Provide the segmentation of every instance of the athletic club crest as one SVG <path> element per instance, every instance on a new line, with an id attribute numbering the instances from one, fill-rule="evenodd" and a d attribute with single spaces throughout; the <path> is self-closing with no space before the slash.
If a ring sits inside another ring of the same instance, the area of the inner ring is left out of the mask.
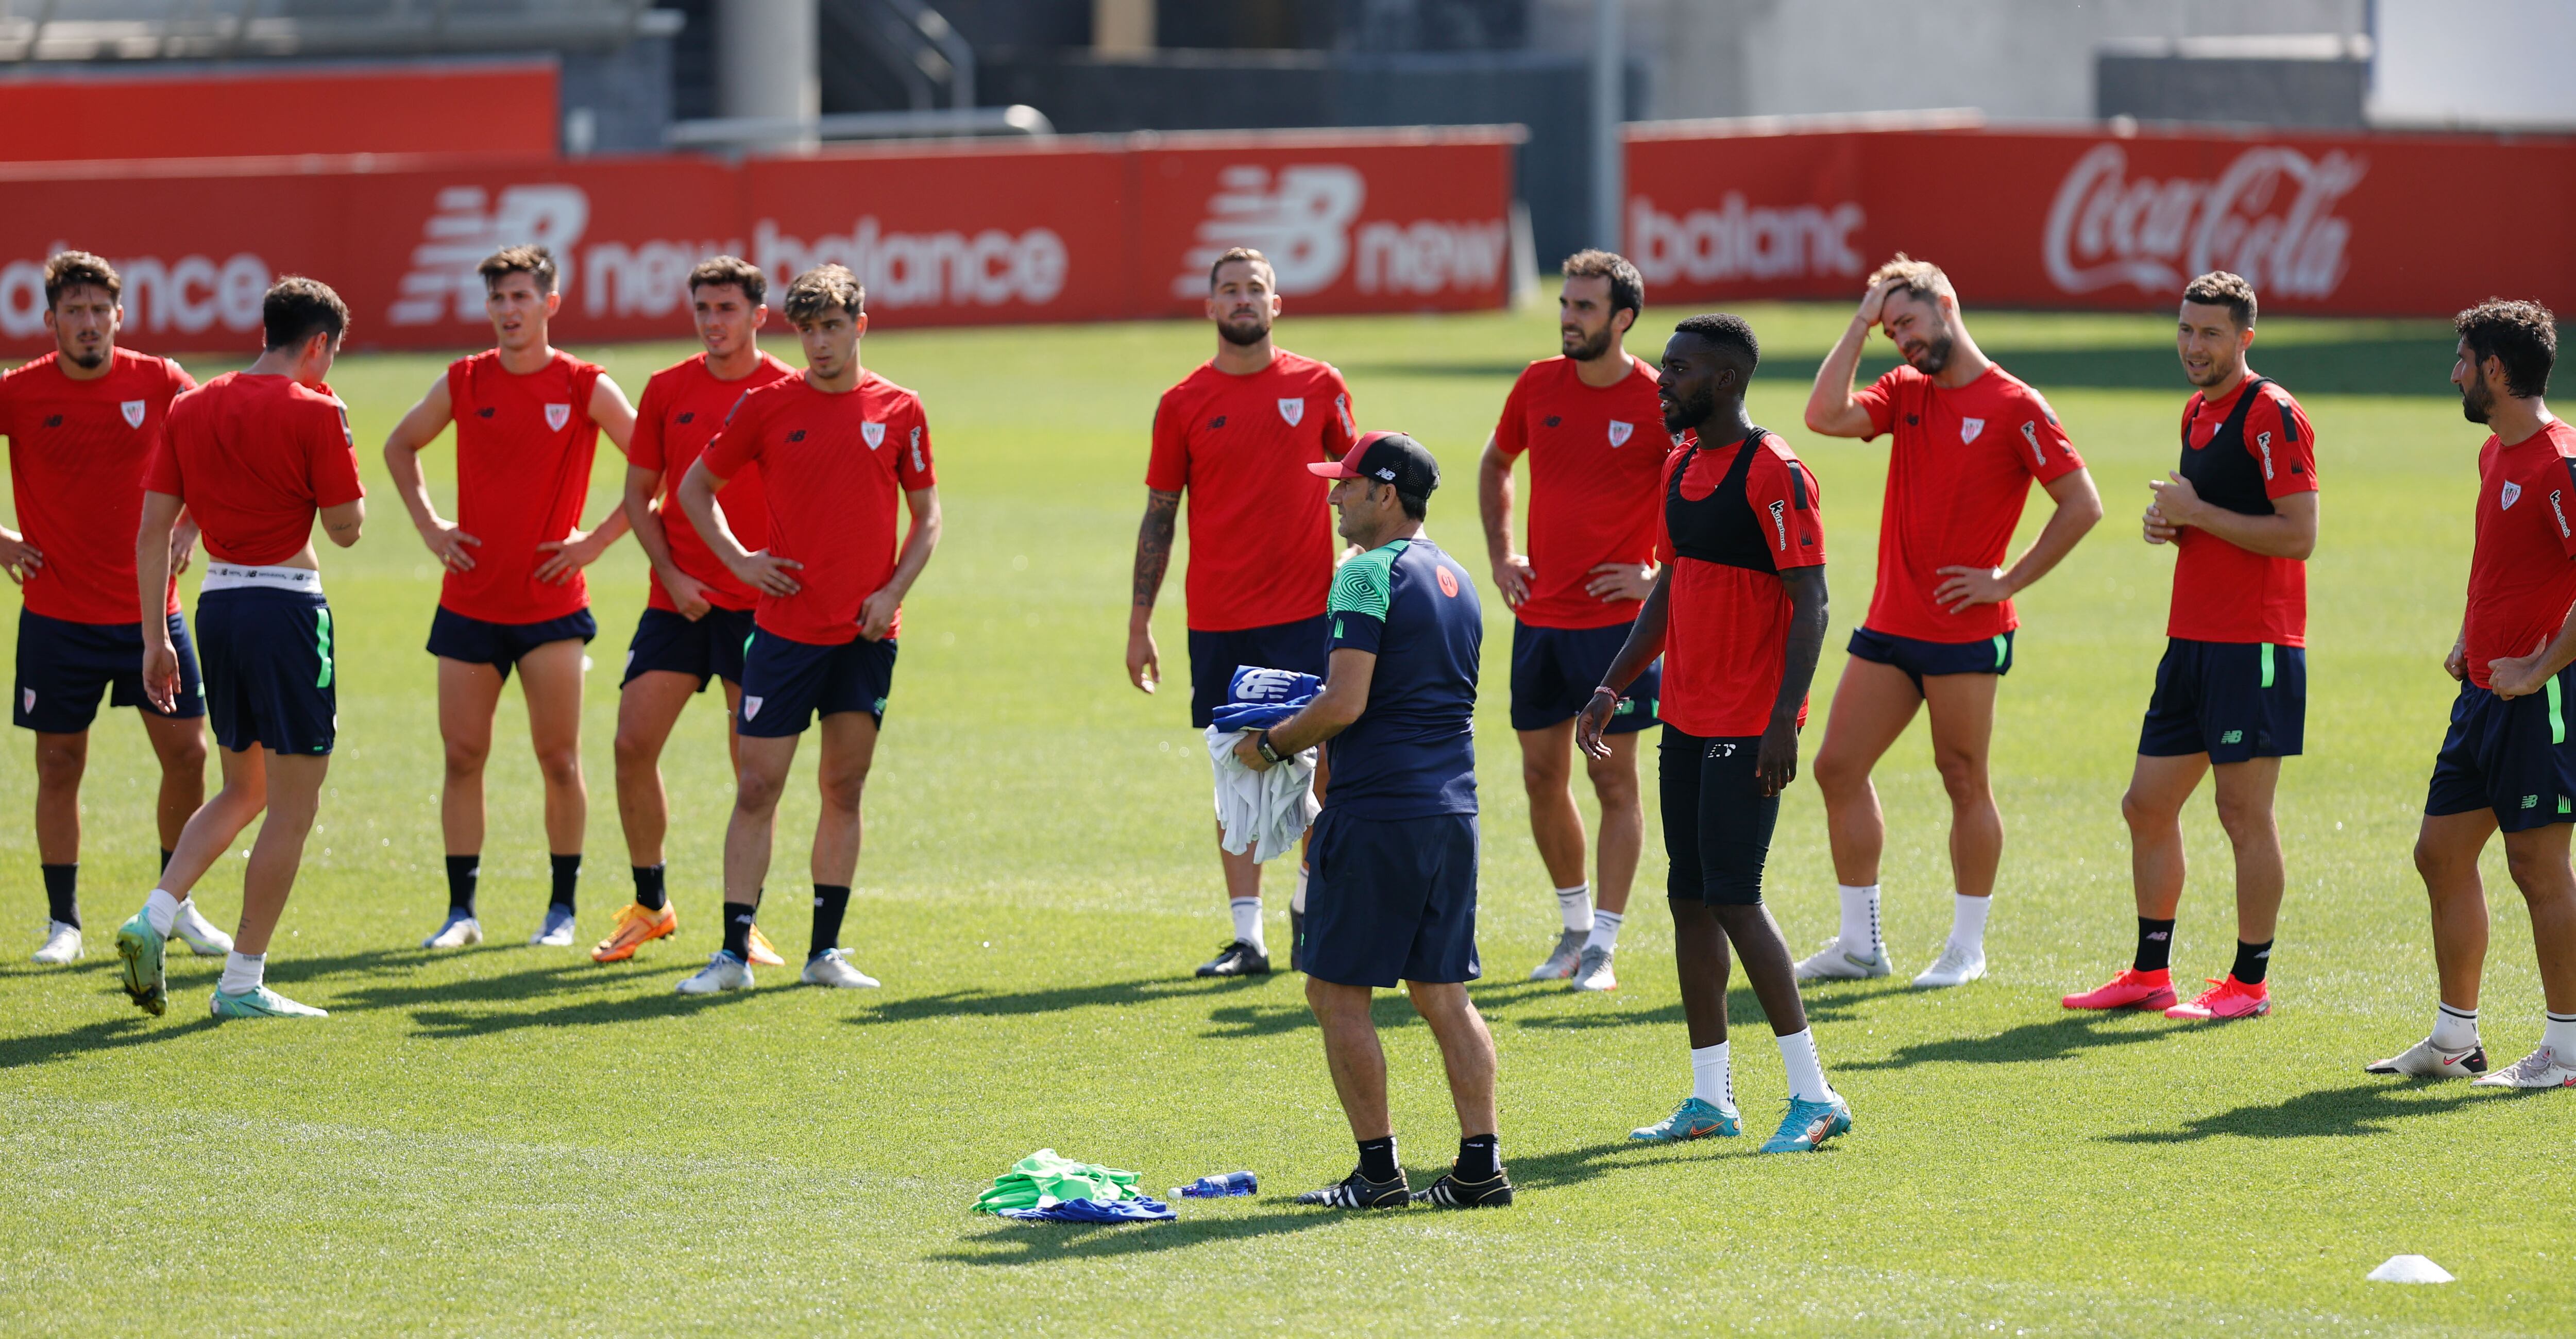
<path id="1" fill-rule="evenodd" d="M 1633 432 L 1633 423 L 1613 420 L 1608 422 L 1608 444 L 1614 449 L 1624 445 Z"/>
<path id="2" fill-rule="evenodd" d="M 1292 427 L 1299 425 L 1302 420 L 1305 403 L 1304 398 L 1281 398 L 1278 402 L 1279 411 L 1284 421 Z"/>
<path id="3" fill-rule="evenodd" d="M 129 400 L 120 403 L 120 409 L 123 417 L 131 428 L 140 428 L 146 415 L 146 402 L 142 400 Z"/>
<path id="4" fill-rule="evenodd" d="M 885 427 L 884 422 L 863 422 L 861 426 L 861 434 L 868 448 L 873 451 L 879 448 L 884 437 Z"/>
<path id="5" fill-rule="evenodd" d="M 2510 509 L 2520 497 L 2522 490 L 2519 484 L 2508 479 L 2502 485 L 2500 493 L 2500 510 Z"/>
<path id="6" fill-rule="evenodd" d="M 569 403 L 549 403 L 544 406 L 545 419 L 550 431 L 560 431 L 568 424 L 571 410 Z"/>
<path id="7" fill-rule="evenodd" d="M 1986 421 L 1981 418 L 1963 418 L 1961 422 L 1961 439 L 1963 444 L 1973 443 L 1981 433 Z"/>
<path id="8" fill-rule="evenodd" d="M 742 707 L 743 719 L 747 721 L 755 718 L 764 701 L 761 696 L 746 695 L 742 699 Z"/>

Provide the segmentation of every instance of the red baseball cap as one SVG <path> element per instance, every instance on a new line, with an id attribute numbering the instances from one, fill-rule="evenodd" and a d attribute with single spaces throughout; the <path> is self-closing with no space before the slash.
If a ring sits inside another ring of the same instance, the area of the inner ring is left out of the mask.
<path id="1" fill-rule="evenodd" d="M 1429 450 L 1405 433 L 1380 431 L 1364 434 L 1342 460 L 1308 463 L 1307 469 L 1318 476 L 1334 479 L 1364 478 L 1392 484 L 1401 495 L 1424 499 L 1440 485 L 1439 465 Z"/>

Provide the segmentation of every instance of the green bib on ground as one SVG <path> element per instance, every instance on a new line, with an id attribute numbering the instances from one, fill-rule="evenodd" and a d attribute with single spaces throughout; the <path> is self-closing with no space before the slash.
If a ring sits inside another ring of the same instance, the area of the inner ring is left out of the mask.
<path id="1" fill-rule="evenodd" d="M 1084 1199 L 1112 1202 L 1137 1197 L 1138 1173 L 1062 1158 L 1052 1149 L 1041 1149 L 1018 1162 L 979 1197 L 974 1207 L 977 1212 L 997 1213 L 1004 1209 L 1048 1207 L 1060 1202 Z"/>

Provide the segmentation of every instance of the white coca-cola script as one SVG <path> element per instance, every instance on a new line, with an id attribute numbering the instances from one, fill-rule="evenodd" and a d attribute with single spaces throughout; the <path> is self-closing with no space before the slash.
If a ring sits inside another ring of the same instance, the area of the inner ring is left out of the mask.
<path id="1" fill-rule="evenodd" d="M 2314 159 L 2288 147 L 2262 146 L 2243 151 L 2215 180 L 2128 178 L 2126 153 L 2118 143 L 2103 143 L 2088 151 L 2071 169 L 2051 205 L 2044 242 L 2045 265 L 2051 281 L 2065 293 L 2085 293 L 2121 284 L 2168 296 L 2193 276 L 2218 269 L 2245 276 L 2264 296 L 2322 298 L 2331 295 L 2344 275 L 2351 224 L 2333 214 L 2334 205 L 2365 176 L 2367 161 L 2335 150 Z"/>

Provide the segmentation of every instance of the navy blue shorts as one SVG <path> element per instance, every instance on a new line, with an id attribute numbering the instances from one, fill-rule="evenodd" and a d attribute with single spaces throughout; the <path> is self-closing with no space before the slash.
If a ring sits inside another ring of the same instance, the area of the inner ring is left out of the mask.
<path id="1" fill-rule="evenodd" d="M 1237 667 L 1248 666 L 1278 669 L 1326 677 L 1329 657 L 1329 619 L 1322 614 L 1314 618 L 1276 625 L 1218 632 L 1189 630 L 1186 636 L 1192 687 L 1192 726 L 1202 730 L 1211 724 L 1213 710 L 1227 701 L 1230 682 Z"/>
<path id="2" fill-rule="evenodd" d="M 2014 633 L 2009 631 L 1986 640 L 1958 643 L 1945 643 L 1888 635 L 1863 627 L 1855 630 L 1848 648 L 1850 654 L 1861 659 L 1894 666 L 1906 674 L 1920 694 L 1924 677 L 1971 673 L 2007 674 L 2012 666 Z"/>
<path id="3" fill-rule="evenodd" d="M 1343 809 L 1327 808 L 1311 827 L 1302 959 L 1307 976 L 1334 984 L 1390 988 L 1401 982 L 1458 983 L 1477 979 L 1481 973 L 1474 942 L 1478 878 L 1478 820 L 1474 814 L 1444 814 L 1396 820 L 1359 819 Z"/>
<path id="4" fill-rule="evenodd" d="M 744 737 L 775 738 L 800 735 L 815 717 L 848 712 L 865 712 L 881 727 L 898 650 L 895 638 L 872 642 L 860 637 L 836 646 L 808 644 L 755 628 L 745 658 L 736 733 Z"/>
<path id="5" fill-rule="evenodd" d="M 504 624 L 468 617 L 441 606 L 436 609 L 426 649 L 435 656 L 467 663 L 492 665 L 500 671 L 505 681 L 519 660 L 542 645 L 576 638 L 587 644 L 598 634 L 595 620 L 588 608 L 561 618 L 525 624 Z"/>
<path id="6" fill-rule="evenodd" d="M 712 606 L 694 622 L 675 611 L 646 607 L 632 637 L 620 689 L 647 672 L 664 671 L 694 676 L 702 693 L 711 677 L 720 677 L 738 686 L 743 682 L 744 662 L 752 630 L 753 612 Z"/>
<path id="7" fill-rule="evenodd" d="M 2143 724 L 2138 752 L 2141 756 L 2168 757 L 2206 753 L 2213 764 L 2237 763 L 2260 757 L 2294 757 L 2303 751 L 2305 685 L 2304 648 L 2267 644 L 2221 643 L 2172 638 L 2157 670 L 2154 690 Z"/>
<path id="8" fill-rule="evenodd" d="M 1510 721 L 1515 731 L 1543 730 L 1575 718 L 1588 702 L 1630 635 L 1631 623 L 1591 629 L 1554 629 L 1533 626 L 1514 620 L 1510 688 Z M 1650 664 L 1626 690 L 1606 732 L 1610 734 L 1634 733 L 1656 726 L 1660 687 L 1660 662 Z"/>
<path id="9" fill-rule="evenodd" d="M 2508 701 L 2467 681 L 2462 683 L 2431 777 L 2425 811 L 2428 818 L 2491 809 L 2502 831 L 2515 832 L 2576 820 L 2576 746 L 2570 746 L 2567 709 L 2576 695 L 2576 665 L 2549 679 L 2542 692 Z"/>
<path id="10" fill-rule="evenodd" d="M 197 630 L 204 658 L 206 700 L 216 741 L 225 750 L 238 752 L 257 744 L 274 754 L 328 755 L 333 750 L 336 734 L 336 684 L 333 623 L 329 606 L 319 593 L 257 588 L 203 590 L 196 605 Z"/>
<path id="11" fill-rule="evenodd" d="M 1661 741 L 1659 772 L 1662 823 L 1669 861 L 1668 898 L 1702 901 L 1712 905 L 1753 905 L 1761 903 L 1764 870 L 1779 811 L 1779 796 L 1764 796 L 1756 772 L 1759 737 L 1697 737 L 1667 725 Z"/>
<path id="12" fill-rule="evenodd" d="M 42 733 L 75 734 L 87 731 L 96 717 L 103 690 L 111 707 L 135 707 L 154 715 L 186 720 L 206 714 L 197 657 L 182 616 L 168 615 L 168 630 L 179 661 L 181 685 L 172 711 L 165 713 L 154 707 L 143 691 L 141 624 L 81 624 L 22 611 L 18 629 L 14 719 L 17 726 Z"/>

